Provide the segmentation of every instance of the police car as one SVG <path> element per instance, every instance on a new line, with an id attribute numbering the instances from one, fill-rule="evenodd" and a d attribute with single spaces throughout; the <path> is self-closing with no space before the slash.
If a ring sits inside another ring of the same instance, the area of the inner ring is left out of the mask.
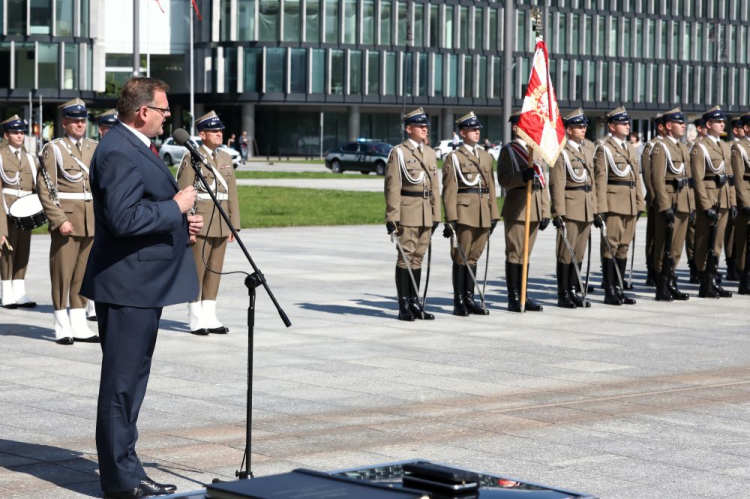
<path id="1" fill-rule="evenodd" d="M 185 153 L 188 152 L 186 148 L 175 143 L 173 138 L 167 138 L 159 150 L 159 155 L 168 167 L 178 163 L 180 163 Z M 222 144 L 219 148 L 224 152 L 229 154 L 232 159 L 233 166 L 236 170 L 240 162 L 240 154 L 235 150 Z M 194 136 L 190 139 L 198 145 L 202 145 L 202 141 L 199 136 Z"/>
<path id="2" fill-rule="evenodd" d="M 365 175 L 374 172 L 378 175 L 384 175 L 387 160 L 391 150 L 393 147 L 389 144 L 384 142 L 361 139 L 357 141 L 350 142 L 328 152 L 325 161 L 326 166 L 334 173 L 342 173 L 347 170 L 352 171 L 358 171 Z"/>

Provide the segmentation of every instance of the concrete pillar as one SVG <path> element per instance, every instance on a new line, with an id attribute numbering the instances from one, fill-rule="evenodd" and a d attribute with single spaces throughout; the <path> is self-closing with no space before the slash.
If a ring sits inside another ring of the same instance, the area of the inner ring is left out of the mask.
<path id="1" fill-rule="evenodd" d="M 248 157 L 251 157 L 255 155 L 256 151 L 255 114 L 255 104 L 249 103 L 244 103 L 242 106 L 241 120 L 242 128 L 240 135 L 243 130 L 247 132 L 250 142 L 248 150 Z"/>
<path id="2" fill-rule="evenodd" d="M 53 132 L 54 138 L 58 138 L 63 137 L 64 133 L 65 133 L 62 124 L 62 111 L 58 106 L 55 110 L 54 133 Z"/>
<path id="3" fill-rule="evenodd" d="M 196 121 L 205 114 L 205 108 L 203 104 L 195 103 L 194 106 L 194 111 L 195 115 L 192 118 Z"/>
<path id="4" fill-rule="evenodd" d="M 451 139 L 453 132 L 455 128 L 454 117 L 454 109 L 450 107 L 442 108 L 441 124 L 441 128 L 439 140 L 444 140 Z"/>
<path id="5" fill-rule="evenodd" d="M 172 114 L 172 122 L 173 130 L 179 128 L 184 128 L 183 111 L 183 107 L 180 103 L 176 103 L 171 106 Z"/>
<path id="6" fill-rule="evenodd" d="M 348 111 L 348 140 L 351 141 L 355 140 L 360 137 L 360 106 L 349 106 Z"/>

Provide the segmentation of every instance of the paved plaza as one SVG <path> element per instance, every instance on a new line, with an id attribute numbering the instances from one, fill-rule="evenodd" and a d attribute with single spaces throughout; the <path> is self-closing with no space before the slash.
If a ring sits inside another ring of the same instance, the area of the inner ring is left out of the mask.
<path id="1" fill-rule="evenodd" d="M 635 272 L 637 306 L 605 307 L 599 290 L 592 296 L 593 308 L 573 311 L 556 308 L 552 226 L 539 236 L 531 265 L 531 295 L 544 303 L 544 313 L 513 314 L 506 312 L 502 226 L 492 241 L 487 297 L 491 316 L 460 318 L 450 315 L 452 300 L 448 241 L 435 233 L 428 307 L 436 316 L 435 322 L 397 322 L 393 278 L 396 251 L 381 226 L 244 230 L 240 233 L 294 326 L 286 330 L 264 291 L 259 289 L 255 335 L 252 470 L 259 476 L 304 467 L 329 470 L 419 457 L 591 493 L 604 498 L 681 498 L 750 497 L 750 297 L 715 300 L 697 299 L 697 286 L 683 285 L 693 296 L 688 303 L 655 303 L 651 289 L 643 287 L 643 271 Z M 58 345 L 53 340 L 47 256 L 50 237 L 34 236 L 28 290 L 41 304 L 36 310 L 0 311 L 0 497 L 45 498 L 100 497 L 94 434 L 101 353 L 98 344 Z M 227 336 L 195 337 L 186 331 L 186 305 L 165 308 L 148 391 L 140 418 L 138 452 L 147 472 L 156 480 L 176 483 L 181 491 L 195 490 L 215 477 L 232 480 L 243 456 L 245 420 L 247 294 L 241 274 L 224 276 L 217 311 L 231 331 Z M 248 270 L 236 244 L 231 244 L 225 271 Z M 644 269 L 642 249 L 646 220 L 638 224 L 636 269 Z M 593 259 L 594 283 L 599 283 L 598 258 Z M 684 283 L 687 272 L 684 261 L 679 273 Z"/>

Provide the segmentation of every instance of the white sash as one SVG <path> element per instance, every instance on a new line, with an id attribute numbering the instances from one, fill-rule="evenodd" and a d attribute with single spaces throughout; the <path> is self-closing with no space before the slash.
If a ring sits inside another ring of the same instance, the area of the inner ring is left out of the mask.
<path id="1" fill-rule="evenodd" d="M 610 167 L 611 168 L 607 169 L 613 171 L 617 176 L 622 178 L 630 175 L 631 171 L 631 167 L 629 163 L 627 167 L 624 171 L 619 169 L 616 165 L 614 161 L 613 155 L 610 149 L 604 143 L 600 143 L 595 151 L 602 147 Z"/>
<path id="2" fill-rule="evenodd" d="M 454 152 L 452 155 L 452 160 L 454 168 L 454 178 L 456 178 L 456 182 L 458 186 L 458 182 L 457 177 L 460 177 L 463 183 L 468 186 L 473 187 L 479 184 L 481 189 L 481 171 L 477 172 L 477 177 L 471 183 L 466 179 L 460 169 L 460 166 L 457 162 L 457 153 Z"/>
<path id="3" fill-rule="evenodd" d="M 586 182 L 587 177 L 588 173 L 585 167 L 583 168 L 583 172 L 582 176 L 576 174 L 574 169 L 570 161 L 567 151 L 562 150 L 564 162 L 566 166 L 568 172 L 571 177 L 575 182 L 582 183 Z"/>
<path id="4" fill-rule="evenodd" d="M 410 176 L 406 167 L 404 158 L 402 150 L 400 145 L 398 145 L 390 152 L 396 151 L 397 156 L 399 164 L 402 174 L 400 177 L 400 181 L 403 186 L 402 179 L 405 177 L 409 183 L 414 185 L 419 184 L 423 182 L 425 177 L 425 172 L 422 168 L 419 175 L 416 179 Z"/>
<path id="5" fill-rule="evenodd" d="M 708 151 L 704 144 L 695 142 L 702 149 L 704 156 L 704 162 L 703 177 L 705 174 L 707 165 L 711 171 L 715 174 L 720 174 L 725 168 L 724 161 L 722 161 L 717 169 L 714 168 Z"/>
<path id="6" fill-rule="evenodd" d="M 673 174 L 678 175 L 682 175 L 685 170 L 685 162 L 681 163 L 679 168 L 675 168 L 670 152 L 665 142 L 661 142 L 664 144 L 664 151 L 667 159 L 667 163 L 665 166 L 665 174 L 666 172 L 667 166 Z"/>

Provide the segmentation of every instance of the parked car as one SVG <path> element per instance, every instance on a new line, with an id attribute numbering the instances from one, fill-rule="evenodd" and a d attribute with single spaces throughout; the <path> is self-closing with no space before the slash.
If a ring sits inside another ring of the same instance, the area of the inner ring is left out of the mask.
<path id="1" fill-rule="evenodd" d="M 173 138 L 168 138 L 162 145 L 159 151 L 159 155 L 168 167 L 178 163 L 182 160 L 184 154 L 188 152 L 186 148 L 175 143 Z M 224 152 L 228 153 L 232 159 L 233 166 L 236 170 L 240 162 L 240 153 L 234 149 L 230 148 L 225 145 L 221 145 L 220 149 Z M 190 138 L 198 145 L 202 145 L 202 141 L 199 136 L 194 136 Z"/>
<path id="2" fill-rule="evenodd" d="M 326 166 L 334 173 L 342 173 L 347 170 L 354 171 L 359 171 L 363 174 L 368 174 L 373 171 L 378 175 L 384 175 L 387 160 L 393 146 L 385 142 L 365 140 L 360 140 L 347 143 L 335 149 L 328 152 L 325 159 Z"/>

